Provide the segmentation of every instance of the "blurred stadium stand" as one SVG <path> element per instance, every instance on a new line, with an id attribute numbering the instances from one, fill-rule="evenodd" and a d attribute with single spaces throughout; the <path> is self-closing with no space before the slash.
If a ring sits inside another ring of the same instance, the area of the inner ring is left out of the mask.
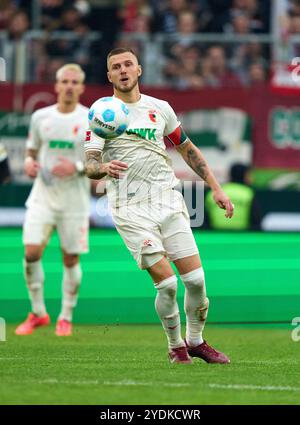
<path id="1" fill-rule="evenodd" d="M 268 0 L 126 0 L 122 1 L 88 0 L 2 0 L 0 6 L 0 56 L 6 60 L 6 82 L 0 82 L 0 142 L 5 146 L 8 153 L 12 176 L 10 184 L 0 188 L 1 217 L 10 217 L 10 224 L 20 224 L 22 217 L 17 210 L 15 216 L 2 208 L 18 208 L 23 205 L 31 183 L 24 177 L 22 169 L 24 146 L 30 113 L 34 110 L 52 103 L 55 99 L 52 87 L 56 70 L 66 62 L 78 62 L 87 73 L 87 90 L 82 102 L 88 106 L 97 98 L 112 93 L 106 81 L 106 54 L 114 46 L 129 46 L 134 48 L 140 57 L 144 70 L 141 82 L 146 93 L 168 100 L 177 112 L 189 136 L 202 150 L 220 181 L 225 183 L 230 165 L 237 161 L 252 163 L 254 184 L 261 199 L 266 217 L 264 230 L 299 230 L 300 204 L 299 198 L 300 178 L 299 168 L 300 158 L 299 143 L 300 139 L 298 97 L 300 90 L 296 61 L 291 61 L 300 54 L 300 2 L 285 0 L 272 2 Z M 184 180 L 195 180 L 195 176 L 169 146 L 169 150 L 177 175 Z M 293 216 L 279 215 L 292 212 Z M 292 225 L 286 225 L 290 217 Z M 0 220 L 0 225 L 9 224 Z"/>

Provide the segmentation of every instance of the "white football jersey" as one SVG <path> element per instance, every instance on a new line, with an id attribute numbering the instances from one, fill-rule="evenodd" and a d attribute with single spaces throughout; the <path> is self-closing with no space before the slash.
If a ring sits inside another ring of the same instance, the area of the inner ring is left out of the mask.
<path id="1" fill-rule="evenodd" d="M 137 103 L 125 103 L 129 110 L 129 124 L 125 133 L 112 140 L 103 140 L 88 130 L 85 145 L 85 151 L 97 150 L 102 152 L 102 161 L 105 163 L 115 159 L 127 163 L 128 168 L 124 173 L 124 179 L 117 179 L 107 176 L 107 192 L 111 206 L 118 206 L 137 202 L 159 193 L 163 190 L 176 186 L 178 182 L 173 170 L 171 161 L 167 153 L 164 138 L 174 132 L 180 125 L 174 111 L 167 102 L 143 94 Z"/>
<path id="2" fill-rule="evenodd" d="M 58 163 L 60 157 L 64 157 L 75 163 L 78 161 L 84 161 L 84 150 L 82 145 L 88 125 L 88 109 L 79 103 L 73 112 L 69 113 L 62 113 L 58 111 L 58 105 L 56 104 L 51 106 L 40 109 L 33 113 L 30 125 L 29 136 L 26 145 L 27 149 L 33 149 L 38 151 L 38 158 L 41 168 L 35 181 L 31 192 L 26 204 L 27 207 L 36 206 L 48 207 L 61 212 L 72 214 L 84 213 L 88 213 L 89 209 L 90 191 L 90 182 L 87 177 L 77 174 L 63 178 L 56 177 L 51 172 L 54 165 Z"/>

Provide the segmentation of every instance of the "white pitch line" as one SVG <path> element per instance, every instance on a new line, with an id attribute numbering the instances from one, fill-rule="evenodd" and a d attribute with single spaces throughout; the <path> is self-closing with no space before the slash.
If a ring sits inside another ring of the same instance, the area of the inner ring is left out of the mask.
<path id="1" fill-rule="evenodd" d="M 248 365 L 246 364 L 253 365 L 286 365 L 284 364 L 293 365 L 300 365 L 300 360 L 292 360 L 286 359 L 288 360 L 243 360 L 233 361 L 235 362 L 230 365 L 244 365 L 242 364 Z"/>
<path id="2" fill-rule="evenodd" d="M 72 361 L 73 362 L 94 362 L 99 359 L 94 357 L 92 358 L 88 358 L 70 357 L 53 357 L 49 356 L 49 360 L 56 362 L 64 361 L 68 362 Z M 17 356 L 19 357 L 0 357 L 0 361 L 10 361 L 27 362 L 31 362 L 36 360 L 36 358 L 32 357 L 23 357 Z"/>
<path id="3" fill-rule="evenodd" d="M 239 384 L 209 384 L 207 385 L 211 388 L 225 389 L 244 390 L 251 390 L 272 391 L 291 391 L 300 392 L 300 387 L 282 386 L 261 386 L 257 385 Z"/>
<path id="4" fill-rule="evenodd" d="M 188 383 L 164 383 L 142 382 L 130 380 L 114 381 L 87 380 L 59 380 L 55 378 L 51 378 L 45 380 L 37 381 L 38 384 L 51 384 L 62 385 L 60 384 L 67 385 L 94 385 L 117 386 L 148 386 L 152 387 L 158 384 L 165 387 L 188 387 L 192 385 Z M 34 381 L 29 381 L 32 383 Z"/>
<path id="5" fill-rule="evenodd" d="M 154 387 L 157 385 L 164 387 L 174 388 L 191 387 L 195 385 L 188 383 L 176 383 L 146 382 L 130 380 L 113 381 L 89 380 L 62 380 L 55 378 L 51 378 L 37 381 L 33 380 L 27 380 L 26 383 L 29 384 L 42 384 L 50 385 L 48 384 L 59 385 L 76 385 L 83 386 L 87 385 L 104 386 L 118 386 L 123 387 L 127 386 L 135 387 L 139 386 L 150 387 Z M 284 386 L 262 386 L 258 385 L 238 384 L 226 384 L 210 383 L 205 386 L 214 389 L 237 390 L 248 390 L 271 391 L 287 391 L 300 392 L 300 387 Z"/>
<path id="6" fill-rule="evenodd" d="M 264 365 L 268 366 L 277 365 L 287 365 L 292 366 L 290 365 L 300 366 L 300 360 L 292 360 L 286 359 L 288 360 L 238 360 L 231 363 L 231 367 L 236 365 L 241 366 L 245 365 L 246 366 L 255 366 L 255 365 L 259 366 Z M 95 362 L 97 358 L 93 357 L 90 358 L 86 357 L 81 357 L 83 358 L 73 356 L 75 357 L 51 357 L 50 359 L 54 362 L 60 362 L 64 361 L 69 362 L 84 363 L 82 362 L 88 363 Z M 0 362 L 11 361 L 23 363 L 31 362 L 37 360 L 33 357 L 23 357 L 17 356 L 15 357 L 0 357 Z"/>

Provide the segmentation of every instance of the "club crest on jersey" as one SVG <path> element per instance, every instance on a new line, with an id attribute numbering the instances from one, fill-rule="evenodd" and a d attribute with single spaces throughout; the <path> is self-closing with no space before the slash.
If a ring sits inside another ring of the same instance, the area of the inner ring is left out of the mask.
<path id="1" fill-rule="evenodd" d="M 86 135 L 85 142 L 87 142 L 91 141 L 91 132 L 89 129 L 87 132 L 86 130 Z"/>
<path id="2" fill-rule="evenodd" d="M 150 119 L 153 123 L 157 123 L 157 112 L 154 110 L 150 110 L 149 112 L 148 110 L 148 115 Z"/>
<path id="3" fill-rule="evenodd" d="M 76 136 L 78 133 L 80 127 L 81 126 L 77 125 L 73 128 L 73 134 Z"/>
<path id="4" fill-rule="evenodd" d="M 143 246 L 153 246 L 154 245 L 152 240 L 146 239 L 145 241 L 144 239 Z"/>

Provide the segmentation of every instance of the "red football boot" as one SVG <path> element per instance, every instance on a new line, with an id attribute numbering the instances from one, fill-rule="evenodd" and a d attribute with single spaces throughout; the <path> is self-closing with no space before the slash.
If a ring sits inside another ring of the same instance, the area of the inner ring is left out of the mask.
<path id="1" fill-rule="evenodd" d="M 41 317 L 38 316 L 33 313 L 29 313 L 27 319 L 16 328 L 15 333 L 18 335 L 25 335 L 32 334 L 34 330 L 38 327 L 45 326 L 50 324 L 50 318 L 48 314 L 45 315 Z"/>
<path id="2" fill-rule="evenodd" d="M 202 359 L 208 363 L 215 363 L 226 364 L 230 363 L 230 359 L 223 353 L 216 350 L 205 342 L 204 340 L 200 345 L 194 347 L 190 346 L 189 347 L 186 341 L 185 341 L 187 348 L 188 354 L 192 357 L 198 357 Z"/>
<path id="3" fill-rule="evenodd" d="M 188 364 L 192 363 L 192 360 L 189 355 L 186 347 L 183 346 L 183 347 L 174 348 L 170 350 L 168 354 L 170 362 L 173 363 L 179 363 Z"/>
<path id="4" fill-rule="evenodd" d="M 56 326 L 56 330 L 55 332 L 57 336 L 71 336 L 72 334 L 72 323 L 64 319 L 59 319 L 57 322 Z"/>

